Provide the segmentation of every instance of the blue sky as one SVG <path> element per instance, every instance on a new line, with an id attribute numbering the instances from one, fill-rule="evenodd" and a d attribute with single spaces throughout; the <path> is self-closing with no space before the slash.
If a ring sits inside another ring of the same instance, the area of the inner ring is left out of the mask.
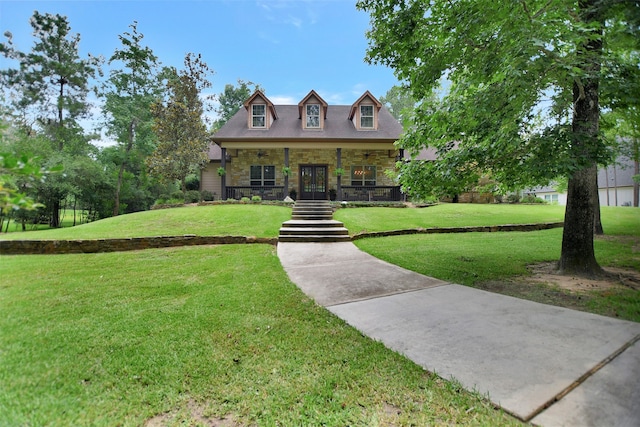
<path id="1" fill-rule="evenodd" d="M 107 58 L 120 46 L 118 35 L 127 31 L 134 20 L 138 22 L 138 29 L 145 37 L 143 42 L 151 48 L 163 64 L 182 68 L 184 55 L 188 52 L 200 53 L 215 73 L 210 79 L 214 85 L 210 92 L 221 93 L 225 84 L 236 84 L 238 79 L 259 83 L 275 104 L 296 104 L 313 88 L 330 104 L 351 104 L 367 89 L 379 98 L 398 82 L 390 69 L 379 65 L 367 65 L 364 61 L 367 44 L 365 33 L 369 26 L 368 14 L 356 10 L 354 0 L 214 0 L 160 1 L 155 0 L 59 1 L 0 0 L 0 30 L 13 32 L 15 46 L 22 51 L 29 51 L 33 45 L 29 20 L 34 10 L 67 16 L 73 32 L 81 35 L 80 51 L 83 56 L 89 53 Z M 8 68 L 7 60 L 0 56 L 0 68 Z"/>

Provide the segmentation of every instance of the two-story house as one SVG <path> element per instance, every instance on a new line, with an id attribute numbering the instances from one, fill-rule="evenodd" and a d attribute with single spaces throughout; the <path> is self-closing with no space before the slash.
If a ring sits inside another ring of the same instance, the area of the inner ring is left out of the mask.
<path id="1" fill-rule="evenodd" d="M 395 167 L 396 162 L 403 154 L 393 145 L 402 132 L 402 126 L 368 90 L 351 105 L 329 105 L 313 90 L 296 105 L 274 105 L 262 92 L 257 91 L 244 102 L 244 106 L 214 135 L 210 153 L 210 163 L 201 173 L 201 189 L 217 193 L 216 199 L 237 199 L 259 195 L 265 200 L 283 200 L 288 194 L 297 199 L 326 200 L 332 198 L 348 201 L 395 201 L 401 199 L 400 187 L 384 172 Z"/>

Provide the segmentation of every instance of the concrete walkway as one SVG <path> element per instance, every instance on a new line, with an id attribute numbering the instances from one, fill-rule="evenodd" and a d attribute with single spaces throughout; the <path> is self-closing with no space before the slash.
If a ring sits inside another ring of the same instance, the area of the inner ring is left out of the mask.
<path id="1" fill-rule="evenodd" d="M 318 303 L 370 337 L 401 353 L 426 369 L 448 379 L 455 378 L 467 389 L 477 391 L 520 419 L 544 426 L 640 426 L 640 324 L 532 302 L 448 283 L 412 272 L 382 261 L 361 251 L 351 242 L 335 243 L 278 243 L 278 255 L 291 280 Z"/>

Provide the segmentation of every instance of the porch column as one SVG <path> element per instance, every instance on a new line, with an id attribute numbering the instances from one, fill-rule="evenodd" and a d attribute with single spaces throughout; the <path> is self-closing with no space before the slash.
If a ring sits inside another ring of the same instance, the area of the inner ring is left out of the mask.
<path id="1" fill-rule="evenodd" d="M 284 197 L 285 199 L 290 196 L 289 195 L 289 174 L 284 175 Z M 289 167 L 289 149 L 285 147 L 284 152 L 284 167 L 287 168 Z"/>
<path id="2" fill-rule="evenodd" d="M 341 201 L 343 200 L 342 196 L 341 179 L 341 175 L 337 175 L 337 201 Z M 337 166 L 336 166 L 339 170 L 341 167 L 341 148 L 337 148 L 336 151 L 337 162 Z"/>
<path id="3" fill-rule="evenodd" d="M 226 192 L 226 148 L 222 147 L 221 148 L 221 168 L 225 170 L 225 174 L 220 175 L 221 179 L 221 191 L 220 200 L 225 200 L 227 199 Z"/>

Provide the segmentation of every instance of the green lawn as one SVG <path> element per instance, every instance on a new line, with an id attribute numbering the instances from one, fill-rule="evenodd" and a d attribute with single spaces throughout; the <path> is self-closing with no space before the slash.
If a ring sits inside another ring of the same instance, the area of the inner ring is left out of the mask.
<path id="1" fill-rule="evenodd" d="M 359 248 L 381 259 L 417 272 L 451 282 L 493 290 L 497 287 L 487 287 L 487 282 L 506 281 L 499 289 L 502 293 L 552 304 L 564 305 L 568 303 L 573 308 L 640 322 L 640 292 L 631 288 L 612 291 L 598 291 L 577 295 L 542 285 L 523 289 L 507 282 L 511 277 L 529 274 L 527 265 L 543 262 L 554 262 L 559 259 L 562 237 L 562 228 L 533 232 L 478 233 L 450 234 L 426 234 L 363 239 L 354 242 Z M 602 207 L 602 220 L 606 235 L 595 239 L 596 258 L 602 266 L 618 267 L 640 271 L 640 210 L 632 208 Z M 461 211 L 476 225 L 477 218 L 486 216 L 495 208 L 495 220 L 486 225 L 513 223 L 536 222 L 535 218 L 551 218 L 556 206 L 528 206 L 460 205 Z M 442 205 L 422 210 L 410 209 L 397 209 L 397 211 L 410 211 L 404 215 L 423 227 L 429 220 L 429 226 L 450 226 L 446 219 L 435 221 L 436 217 L 451 217 L 451 210 L 456 205 Z M 370 221 L 380 227 L 380 231 L 401 228 L 388 218 L 397 218 L 397 213 L 390 208 L 371 211 Z M 345 224 L 352 232 L 351 211 L 346 209 L 340 212 L 345 215 Z M 356 229 L 360 221 L 358 212 L 354 222 Z"/>
<path id="2" fill-rule="evenodd" d="M 307 298 L 286 276 L 271 245 L 225 245 L 97 254 L 5 256 L 0 259 L 0 425 L 143 425 L 147 420 L 175 426 L 215 424 L 217 418 L 226 417 L 239 425 L 322 425 L 332 426 L 421 425 L 515 425 L 519 423 L 477 396 L 431 374 L 361 334 Z M 402 236 L 359 240 L 356 245 L 381 258 L 429 275 L 473 286 L 526 273 L 526 264 L 558 259 L 562 229 L 526 233 L 475 233 Z M 58 230 L 9 234 L 9 238 L 94 238 L 192 234 L 276 236 L 281 223 L 290 218 L 290 208 L 254 205 L 219 205 L 144 212 Z M 336 215 L 353 232 L 366 223 L 369 231 L 432 226 L 486 225 L 562 220 L 557 206 L 443 205 L 424 209 L 367 208 L 339 210 Z M 633 208 L 602 208 L 606 236 L 595 241 L 600 264 L 639 269 L 640 214 Z M 585 296 L 583 309 L 640 321 L 640 298 L 637 290 Z M 541 294 L 549 295 L 556 290 L 542 289 Z"/>
<path id="3" fill-rule="evenodd" d="M 351 234 L 355 234 L 365 231 L 371 232 L 404 229 L 439 227 L 481 226 L 553 222 L 563 221 L 564 215 L 564 207 L 552 205 L 511 205 L 507 204 L 495 205 L 467 204 L 441 204 L 424 208 L 350 208 L 340 209 L 335 213 L 334 218 L 343 222 Z"/>
<path id="4" fill-rule="evenodd" d="M 0 233 L 0 240 L 19 239 L 41 240 L 66 239 L 91 239 L 166 236 L 193 234 L 202 236 L 221 235 L 238 235 L 262 237 L 277 237 L 281 223 L 291 218 L 291 208 L 280 206 L 241 204 L 186 207 L 146 211 L 104 219 L 90 223 L 68 228 L 8 233 Z"/>
<path id="5" fill-rule="evenodd" d="M 454 383 L 443 380 L 361 334 L 307 298 L 286 276 L 271 245 L 229 245 L 117 253 L 42 256 L 6 256 L 2 258 L 0 337 L 0 425 L 50 425 L 141 426 L 149 419 L 162 420 L 161 425 L 193 426 L 225 416 L 239 425 L 292 425 L 363 426 L 467 424 L 482 425 L 518 425 L 516 421 Z"/>

